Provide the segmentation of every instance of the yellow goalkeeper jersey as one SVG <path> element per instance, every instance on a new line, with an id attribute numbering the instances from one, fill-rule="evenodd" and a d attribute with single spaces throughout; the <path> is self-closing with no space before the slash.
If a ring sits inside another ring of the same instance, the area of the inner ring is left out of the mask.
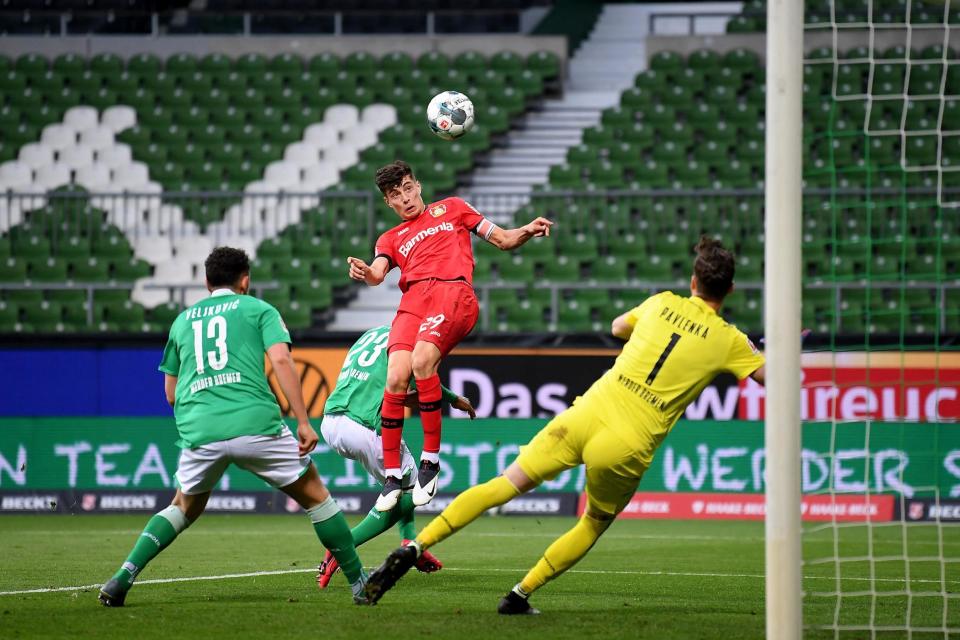
<path id="1" fill-rule="evenodd" d="M 684 412 L 686 408 L 719 373 L 728 372 L 742 380 L 764 365 L 764 358 L 744 333 L 726 322 L 700 298 L 679 296 L 671 292 L 663 292 L 650 297 L 630 311 L 627 317 L 634 330 L 614 364 L 578 401 L 588 401 L 591 408 L 629 444 L 648 450 L 651 459 L 655 449 Z"/>

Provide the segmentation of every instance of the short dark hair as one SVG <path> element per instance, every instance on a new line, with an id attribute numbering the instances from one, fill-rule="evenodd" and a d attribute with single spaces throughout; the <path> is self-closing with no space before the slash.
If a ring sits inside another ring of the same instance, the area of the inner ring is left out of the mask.
<path id="1" fill-rule="evenodd" d="M 398 187 L 402 182 L 404 178 L 408 175 L 415 179 L 413 171 L 409 164 L 401 160 L 397 160 L 378 169 L 375 175 L 375 182 L 380 191 L 385 195 L 392 189 Z"/>
<path id="2" fill-rule="evenodd" d="M 694 263 L 694 275 L 696 276 L 698 292 L 706 299 L 719 302 L 724 299 L 733 284 L 735 272 L 735 261 L 732 253 L 723 247 L 720 241 L 703 235 L 694 249 L 696 256 Z"/>
<path id="3" fill-rule="evenodd" d="M 237 284 L 241 277 L 250 272 L 250 260 L 246 252 L 241 249 L 223 246 L 215 248 L 205 260 L 205 269 L 207 282 L 212 287 L 231 287 Z"/>

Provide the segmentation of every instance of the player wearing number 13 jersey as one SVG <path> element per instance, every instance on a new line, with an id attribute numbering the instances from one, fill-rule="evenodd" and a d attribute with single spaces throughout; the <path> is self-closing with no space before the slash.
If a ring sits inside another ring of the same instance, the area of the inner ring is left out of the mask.
<path id="1" fill-rule="evenodd" d="M 352 587 L 355 603 L 365 604 L 363 569 L 345 518 L 321 480 L 309 455 L 319 440 L 308 419 L 297 372 L 289 350 L 290 336 L 275 307 L 246 295 L 250 286 L 250 263 L 245 251 L 228 247 L 215 248 L 205 261 L 207 286 L 212 295 L 180 313 L 173 324 L 159 369 L 164 373 L 164 386 L 168 402 L 173 406 L 182 451 L 175 476 L 178 488 L 171 505 L 151 518 L 123 565 L 100 590 L 99 601 L 106 606 L 123 606 L 128 591 L 143 568 L 203 513 L 211 493 L 231 463 L 252 473 L 296 500 L 306 511 L 321 542 L 335 556 Z M 296 438 L 283 423 L 279 405 L 269 387 L 264 368 L 265 354 L 271 361 L 280 386 L 297 421 Z"/>
<path id="2" fill-rule="evenodd" d="M 615 364 L 565 411 L 555 417 L 533 438 L 503 475 L 461 494 L 408 545 L 395 550 L 370 578 L 366 590 L 373 603 L 396 582 L 426 549 L 452 535 L 487 510 L 500 505 L 575 466 L 585 463 L 587 506 L 578 524 L 547 548 L 540 562 L 500 601 L 499 612 L 505 614 L 537 613 L 527 602 L 528 596 L 581 559 L 629 502 L 660 444 L 689 404 L 718 373 L 731 372 L 741 379 L 750 376 L 762 383 L 764 359 L 741 331 L 723 321 L 716 312 L 733 287 L 734 259 L 718 242 L 705 237 L 698 243 L 690 298 L 663 291 L 612 321 L 612 334 L 627 341 Z"/>
<path id="3" fill-rule="evenodd" d="M 408 164 L 398 161 L 378 169 L 375 182 L 384 195 L 384 201 L 404 222 L 380 235 L 371 265 L 356 257 L 348 257 L 350 278 L 374 286 L 379 285 L 391 269 L 398 267 L 401 272 L 399 285 L 403 295 L 389 333 L 387 382 L 383 397 L 381 425 L 386 480 L 376 506 L 380 511 L 391 511 L 401 496 L 401 467 L 400 450 L 407 385 L 412 373 L 416 381 L 424 438 L 423 450 L 413 496 L 414 505 L 424 505 L 434 497 L 437 487 L 441 430 L 439 363 L 472 329 L 478 317 L 478 304 L 472 287 L 473 259 L 471 233 L 503 250 L 515 249 L 534 237 L 549 235 L 550 221 L 539 217 L 520 228 L 509 230 L 500 229 L 459 198 L 449 198 L 427 205 L 423 202 L 420 185 Z"/>

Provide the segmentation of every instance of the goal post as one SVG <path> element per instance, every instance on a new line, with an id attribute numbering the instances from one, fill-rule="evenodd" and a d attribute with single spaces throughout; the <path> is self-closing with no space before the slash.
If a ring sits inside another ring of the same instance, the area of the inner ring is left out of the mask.
<path id="1" fill-rule="evenodd" d="M 802 120 L 804 5 L 803 0 L 769 0 L 766 45 L 767 90 L 766 97 L 765 191 L 765 271 L 764 275 L 766 379 L 765 444 L 766 449 L 765 588 L 766 614 L 766 637 L 772 639 L 799 640 L 802 636 L 800 484 L 801 436 L 800 394 L 801 270 L 802 224 Z"/>

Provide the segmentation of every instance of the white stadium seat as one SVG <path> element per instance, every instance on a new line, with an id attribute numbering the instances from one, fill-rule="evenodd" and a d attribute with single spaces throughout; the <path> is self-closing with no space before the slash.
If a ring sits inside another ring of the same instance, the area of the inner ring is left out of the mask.
<path id="1" fill-rule="evenodd" d="M 319 163 L 320 159 L 319 147 L 309 142 L 301 141 L 290 144 L 286 148 L 284 154 L 284 161 L 292 164 L 299 168 L 303 169 L 313 165 Z"/>
<path id="2" fill-rule="evenodd" d="M 173 253 L 171 241 L 169 237 L 165 236 L 139 236 L 133 244 L 134 253 L 137 257 L 141 258 L 155 265 L 172 259 Z"/>
<path id="3" fill-rule="evenodd" d="M 356 106 L 349 104 L 335 104 L 328 108 L 324 115 L 324 123 L 332 127 L 338 131 L 342 131 L 357 126 L 359 119 L 359 112 Z"/>
<path id="4" fill-rule="evenodd" d="M 320 149 L 324 149 L 336 146 L 339 142 L 339 133 L 337 129 L 325 123 L 315 123 L 308 126 L 304 133 L 303 141 L 311 144 Z"/>
<path id="5" fill-rule="evenodd" d="M 377 133 L 372 129 L 360 126 L 352 128 L 345 131 L 342 137 L 342 144 L 350 146 L 358 150 L 362 150 L 374 145 L 377 141 Z"/>
<path id="6" fill-rule="evenodd" d="M 213 249 L 213 243 L 211 239 L 204 235 L 192 235 L 172 238 L 172 242 L 177 260 L 187 263 L 202 263 Z"/>
<path id="7" fill-rule="evenodd" d="M 105 165 L 97 163 L 93 163 L 76 169 L 75 176 L 75 182 L 89 191 L 101 191 L 106 189 L 110 182 L 110 169 Z"/>
<path id="8" fill-rule="evenodd" d="M 343 145 L 339 145 L 325 151 L 324 156 L 324 160 L 341 170 L 345 169 L 359 162 L 359 156 L 357 150 L 351 146 Z"/>
<path id="9" fill-rule="evenodd" d="M 175 258 L 155 265 L 153 281 L 160 284 L 189 284 L 194 282 L 194 271 L 192 263 L 188 261 Z"/>
<path id="10" fill-rule="evenodd" d="M 108 167 L 112 170 L 122 166 L 132 163 L 132 153 L 130 147 L 123 143 L 116 143 L 111 146 L 96 150 L 97 160 L 100 163 Z"/>
<path id="11" fill-rule="evenodd" d="M 77 133 L 75 129 L 67 125 L 56 123 L 45 126 L 41 134 L 41 142 L 56 152 L 76 144 L 77 140 Z"/>
<path id="12" fill-rule="evenodd" d="M 17 190 L 17 187 L 24 187 L 30 184 L 33 179 L 33 173 L 30 166 L 14 159 L 0 164 L 0 183 L 6 188 Z"/>
<path id="13" fill-rule="evenodd" d="M 72 170 L 76 170 L 91 165 L 94 161 L 93 149 L 83 145 L 79 145 L 65 148 L 59 153 L 58 162 L 67 166 Z"/>
<path id="14" fill-rule="evenodd" d="M 136 281 L 133 289 L 131 293 L 131 300 L 140 304 L 147 308 L 152 308 L 169 302 L 171 297 L 169 288 L 154 288 L 147 286 L 154 283 L 153 278 L 143 278 Z"/>
<path id="15" fill-rule="evenodd" d="M 380 103 L 376 103 L 367 106 L 362 110 L 360 120 L 364 127 L 373 129 L 378 133 L 391 126 L 395 125 L 397 121 L 396 109 L 392 105 Z"/>
<path id="16" fill-rule="evenodd" d="M 183 231 L 184 222 L 182 209 L 178 206 L 169 204 L 159 204 L 161 205 L 149 213 L 146 230 L 153 235 L 167 235 Z"/>
<path id="17" fill-rule="evenodd" d="M 298 166 L 292 163 L 281 161 L 276 161 L 269 163 L 265 169 L 263 181 L 276 187 L 281 190 L 290 190 L 300 183 L 300 170 Z"/>
<path id="18" fill-rule="evenodd" d="M 183 294 L 183 304 L 188 307 L 193 305 L 201 301 L 210 295 L 206 289 L 197 287 L 185 290 Z"/>
<path id="19" fill-rule="evenodd" d="M 126 105 L 116 105 L 110 107 L 104 111 L 101 117 L 101 123 L 115 134 L 132 127 L 137 124 L 137 118 L 135 110 L 131 107 Z"/>
<path id="20" fill-rule="evenodd" d="M 139 162 L 133 162 L 114 168 L 111 182 L 116 186 L 134 191 L 139 187 L 141 187 L 149 181 L 149 172 L 146 164 Z"/>
<path id="21" fill-rule="evenodd" d="M 98 126 L 99 117 L 97 110 L 91 106 L 82 105 L 69 108 L 66 112 L 63 119 L 63 123 L 72 127 L 75 131 L 81 131 Z"/>
<path id="22" fill-rule="evenodd" d="M 80 143 L 91 147 L 98 152 L 115 144 L 114 133 L 108 127 L 101 125 L 83 130 L 80 134 Z"/>
<path id="23" fill-rule="evenodd" d="M 52 148 L 42 143 L 28 143 L 20 148 L 18 155 L 19 162 L 33 170 L 37 169 L 42 166 L 53 164 L 54 160 L 54 152 Z"/>
<path id="24" fill-rule="evenodd" d="M 227 246 L 245 251 L 252 261 L 256 256 L 256 252 L 257 242 L 251 237 L 247 235 L 232 235 L 225 235 L 217 236 L 213 246 Z"/>
<path id="25" fill-rule="evenodd" d="M 323 162 L 307 168 L 304 171 L 301 186 L 303 191 L 317 191 L 325 189 L 339 182 L 340 175 L 336 166 L 328 162 Z"/>
<path id="26" fill-rule="evenodd" d="M 70 184 L 71 180 L 71 172 L 70 167 L 57 163 L 38 168 L 35 174 L 34 183 L 38 186 L 47 190 L 52 190 L 58 187 Z"/>

